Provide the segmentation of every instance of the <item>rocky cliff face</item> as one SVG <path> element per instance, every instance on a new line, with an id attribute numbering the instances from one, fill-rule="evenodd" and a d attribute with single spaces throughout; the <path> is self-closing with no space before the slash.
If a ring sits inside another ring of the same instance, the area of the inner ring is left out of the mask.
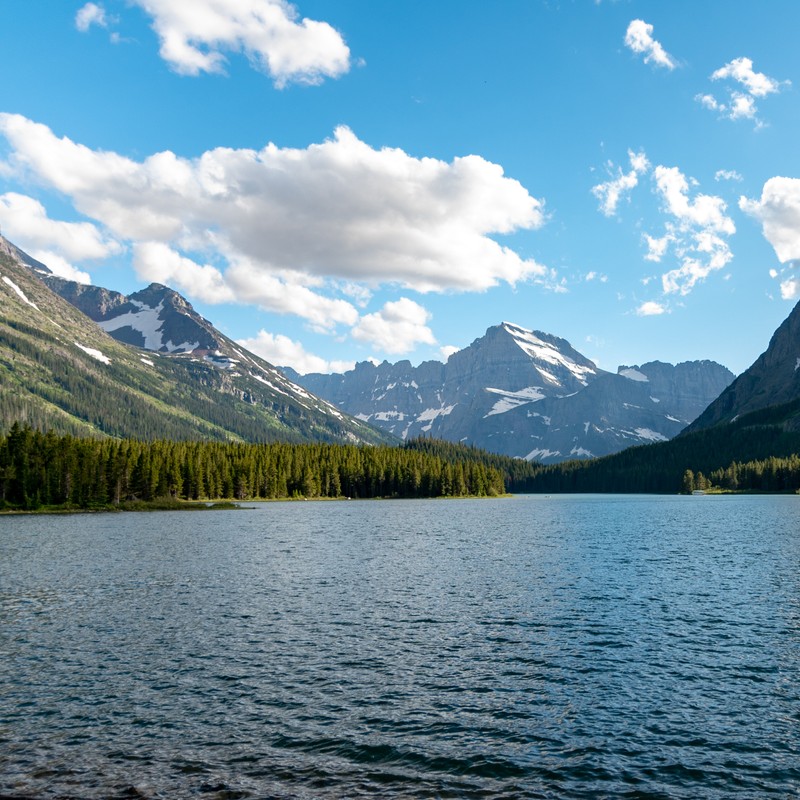
<path id="1" fill-rule="evenodd" d="M 722 391 L 734 377 L 726 368 L 712 362 L 692 362 L 676 366 L 654 362 L 638 367 L 621 367 L 618 374 L 606 373 L 560 338 L 507 323 L 489 328 L 485 334 L 463 350 L 451 355 L 446 364 L 428 361 L 415 368 L 407 361 L 380 364 L 362 363 L 343 375 L 289 375 L 297 382 L 351 414 L 382 427 L 405 439 L 425 435 L 472 444 L 499 453 L 547 462 L 604 455 L 632 445 L 664 440 L 676 435 Z"/>
<path id="2" fill-rule="evenodd" d="M 719 396 L 691 426 L 690 431 L 710 427 L 719 423 L 732 421 L 743 414 L 800 400 L 800 303 L 798 303 L 787 318 L 775 332 L 766 351 Z"/>

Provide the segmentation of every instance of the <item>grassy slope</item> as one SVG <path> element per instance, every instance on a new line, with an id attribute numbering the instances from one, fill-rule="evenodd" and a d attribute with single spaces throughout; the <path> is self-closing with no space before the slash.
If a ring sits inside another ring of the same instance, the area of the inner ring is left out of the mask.
<path id="1" fill-rule="evenodd" d="M 36 307 L 27 304 L 7 281 L 0 279 L 0 424 L 5 427 L 15 420 L 65 433 L 156 438 L 268 441 L 386 441 L 386 436 L 357 421 L 324 414 L 245 376 L 234 377 L 198 360 L 160 357 L 115 341 L 92 321 L 41 283 L 33 272 L 0 254 L 0 276 L 13 282 Z M 110 361 L 108 365 L 80 349 L 77 344 L 100 351 Z"/>

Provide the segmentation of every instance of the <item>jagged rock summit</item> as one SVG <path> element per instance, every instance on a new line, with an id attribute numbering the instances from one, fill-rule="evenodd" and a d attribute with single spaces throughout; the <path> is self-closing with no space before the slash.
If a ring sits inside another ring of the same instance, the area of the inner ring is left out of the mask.
<path id="1" fill-rule="evenodd" d="M 506 322 L 491 327 L 468 347 L 451 355 L 447 362 L 428 361 L 414 368 L 409 361 L 376 365 L 364 361 L 343 375 L 310 374 L 303 376 L 287 369 L 292 379 L 351 414 L 382 427 L 403 439 L 424 435 L 471 444 L 502 454 L 546 462 L 606 455 L 636 444 L 665 440 L 676 435 L 734 379 L 729 370 L 711 361 L 688 362 L 674 366 L 658 362 L 621 368 L 617 374 L 606 372 L 572 347 L 565 339 Z"/>
<path id="2" fill-rule="evenodd" d="M 740 416 L 772 407 L 800 403 L 800 303 L 798 303 L 772 336 L 766 351 L 721 394 L 687 430 L 692 431 L 710 427 L 720 423 L 736 421 Z M 800 417 L 795 416 L 789 427 L 800 430 Z"/>

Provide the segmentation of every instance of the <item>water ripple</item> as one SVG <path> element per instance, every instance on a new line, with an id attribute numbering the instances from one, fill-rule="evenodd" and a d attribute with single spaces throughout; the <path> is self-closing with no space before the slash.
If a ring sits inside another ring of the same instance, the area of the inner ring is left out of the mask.
<path id="1" fill-rule="evenodd" d="M 682 800 L 796 797 L 800 788 L 800 508 L 796 497 L 645 498 L 585 497 L 573 498 L 338 504 L 269 504 L 249 513 L 0 519 L 0 800 L 157 800 L 187 797 L 319 800 L 338 798 L 628 798 Z"/>

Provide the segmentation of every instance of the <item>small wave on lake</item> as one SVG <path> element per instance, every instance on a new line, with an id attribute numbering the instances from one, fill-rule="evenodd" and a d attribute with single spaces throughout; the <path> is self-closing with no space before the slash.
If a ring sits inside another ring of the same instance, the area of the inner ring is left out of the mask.
<path id="1" fill-rule="evenodd" d="M 19 798 L 203 798 L 225 800 L 236 798 L 653 798 L 674 799 L 795 797 L 800 787 L 800 505 L 798 497 L 656 497 L 587 496 L 493 500 L 270 503 L 245 511 L 0 518 L 0 796 Z"/>

